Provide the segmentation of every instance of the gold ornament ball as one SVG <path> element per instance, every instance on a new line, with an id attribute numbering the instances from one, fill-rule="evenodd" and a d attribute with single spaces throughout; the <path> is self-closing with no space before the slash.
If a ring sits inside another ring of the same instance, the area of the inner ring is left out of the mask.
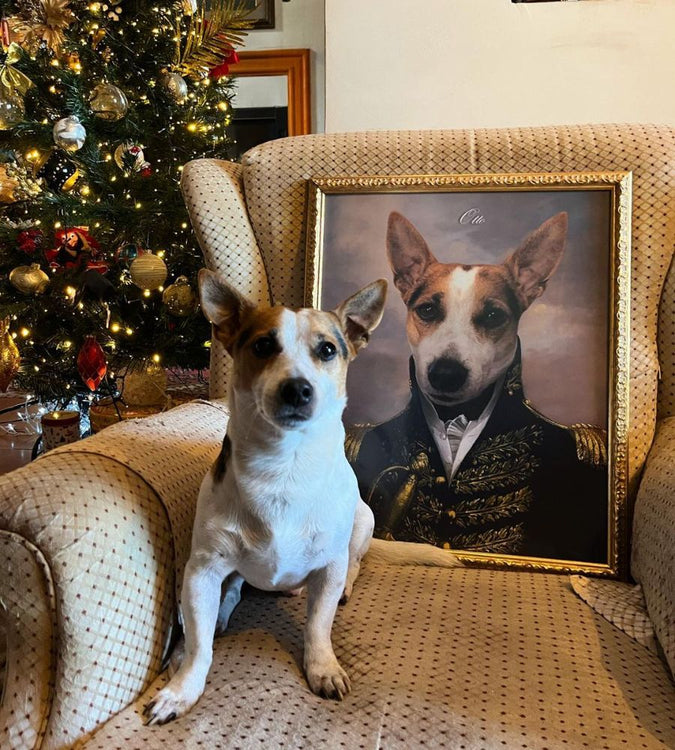
<path id="1" fill-rule="evenodd" d="M 173 72 L 163 74 L 160 78 L 160 84 L 177 104 L 184 104 L 188 97 L 188 87 L 184 78 L 178 73 Z"/>
<path id="2" fill-rule="evenodd" d="M 123 91 L 116 86 L 106 83 L 100 83 L 94 88 L 89 97 L 89 101 L 92 112 L 99 118 L 111 121 L 117 121 L 124 117 L 128 109 L 128 101 L 126 96 Z"/>
<path id="3" fill-rule="evenodd" d="M 6 92 L 0 96 L 0 130 L 9 130 L 18 124 L 24 119 L 25 107 L 23 97 L 16 92 L 8 94 Z"/>
<path id="4" fill-rule="evenodd" d="M 131 264 L 129 269 L 132 281 L 138 287 L 142 289 L 155 290 L 164 284 L 168 274 L 167 267 L 163 259 L 156 255 L 150 253 L 146 253 L 136 258 Z"/>
<path id="5" fill-rule="evenodd" d="M 149 406 L 164 405 L 166 401 L 167 378 L 166 371 L 160 365 L 153 362 L 148 362 L 143 366 L 127 371 L 123 378 L 119 378 L 119 385 L 124 402 L 129 406 Z"/>
<path id="6" fill-rule="evenodd" d="M 13 269 L 9 275 L 9 281 L 20 292 L 27 295 L 35 295 L 44 293 L 48 288 L 50 281 L 49 276 L 43 271 L 42 271 L 38 263 L 34 263 L 29 266 L 25 265 L 19 266 Z"/>
<path id="7" fill-rule="evenodd" d="M 20 364 L 20 357 L 18 349 L 9 331 L 10 318 L 8 317 L 0 321 L 0 391 L 6 392 L 13 378 L 19 370 Z"/>
<path id="8" fill-rule="evenodd" d="M 194 311 L 196 304 L 196 296 L 185 276 L 179 276 L 175 282 L 165 289 L 162 296 L 162 301 L 167 308 L 170 314 L 179 317 L 186 317 Z"/>

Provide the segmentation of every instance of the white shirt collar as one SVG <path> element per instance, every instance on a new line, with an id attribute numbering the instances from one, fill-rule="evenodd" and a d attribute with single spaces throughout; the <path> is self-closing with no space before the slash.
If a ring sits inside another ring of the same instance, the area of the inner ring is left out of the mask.
<path id="1" fill-rule="evenodd" d="M 503 389 L 505 374 L 495 383 L 491 397 L 478 419 L 470 421 L 462 414 L 455 418 L 444 423 L 440 419 L 434 405 L 420 389 L 421 403 L 425 420 L 433 437 L 445 469 L 448 482 L 452 480 L 462 462 L 481 434 L 492 414 Z"/>

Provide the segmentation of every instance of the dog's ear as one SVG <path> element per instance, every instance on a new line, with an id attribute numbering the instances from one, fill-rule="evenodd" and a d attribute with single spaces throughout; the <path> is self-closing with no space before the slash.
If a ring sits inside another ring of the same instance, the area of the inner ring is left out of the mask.
<path id="1" fill-rule="evenodd" d="M 568 225 L 568 216 L 566 212 L 561 212 L 552 217 L 528 235 L 515 252 L 505 260 L 504 264 L 514 278 L 523 310 L 530 306 L 544 291 L 548 281 L 558 267 L 564 251 Z"/>
<path id="2" fill-rule="evenodd" d="M 379 279 L 363 288 L 343 302 L 334 312 L 338 318 L 352 349 L 353 357 L 363 347 L 367 344 L 371 333 L 379 324 L 382 318 L 387 291 L 387 282 L 383 279 Z"/>
<path id="3" fill-rule="evenodd" d="M 394 275 L 394 283 L 405 301 L 418 284 L 428 266 L 437 260 L 430 251 L 424 239 L 412 223 L 398 212 L 392 212 L 389 217 L 386 242 L 388 259 Z"/>
<path id="4" fill-rule="evenodd" d="M 215 272 L 205 269 L 200 269 L 198 276 L 198 280 L 201 304 L 205 317 L 212 323 L 214 335 L 231 354 L 231 348 L 246 316 L 255 309 L 255 306 Z"/>

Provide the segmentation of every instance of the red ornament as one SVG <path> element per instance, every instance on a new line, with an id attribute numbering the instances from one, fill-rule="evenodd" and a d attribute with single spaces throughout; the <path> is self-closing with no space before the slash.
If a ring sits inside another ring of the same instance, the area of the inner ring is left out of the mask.
<path id="1" fill-rule="evenodd" d="M 37 250 L 41 248 L 43 242 L 44 236 L 41 230 L 37 229 L 22 230 L 17 237 L 17 248 L 28 255 L 34 255 Z"/>
<path id="2" fill-rule="evenodd" d="M 146 178 L 150 177 L 153 174 L 153 170 L 151 166 L 148 162 L 145 162 L 140 172 L 141 177 Z"/>
<path id="3" fill-rule="evenodd" d="M 87 336 L 77 358 L 77 365 L 78 371 L 83 381 L 92 392 L 96 390 L 107 372 L 107 364 L 104 351 L 93 336 Z"/>
<path id="4" fill-rule="evenodd" d="M 209 71 L 209 77 L 216 80 L 229 74 L 230 66 L 239 62 L 239 57 L 236 51 L 233 48 L 223 59 L 220 64 L 216 66 Z"/>

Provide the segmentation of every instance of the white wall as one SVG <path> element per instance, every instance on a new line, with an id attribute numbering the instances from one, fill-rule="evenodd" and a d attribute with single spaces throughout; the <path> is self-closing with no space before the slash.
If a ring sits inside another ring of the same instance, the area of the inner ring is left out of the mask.
<path id="1" fill-rule="evenodd" d="M 587 0 L 526 4 L 515 4 L 505 0 L 326 0 L 326 130 L 330 132 L 369 129 L 479 127 L 622 121 L 644 121 L 675 124 L 675 0 Z"/>
<path id="2" fill-rule="evenodd" d="M 286 2 L 275 0 L 275 29 L 250 30 L 245 39 L 243 49 L 248 50 L 307 48 L 311 49 L 310 62 L 312 110 L 312 132 L 322 132 L 324 128 L 325 100 L 324 0 L 293 0 Z M 241 90 L 241 96 L 235 99 L 234 106 L 286 106 L 286 81 L 285 77 L 261 78 L 256 82 L 242 78 L 238 84 Z"/>

